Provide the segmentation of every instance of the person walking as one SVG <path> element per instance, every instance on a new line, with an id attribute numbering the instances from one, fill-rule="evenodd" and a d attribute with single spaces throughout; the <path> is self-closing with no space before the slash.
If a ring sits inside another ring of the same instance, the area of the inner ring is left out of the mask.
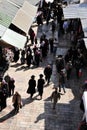
<path id="1" fill-rule="evenodd" d="M 33 96 L 33 95 L 36 91 L 35 92 L 36 82 L 34 74 L 33 76 L 32 74 L 31 78 L 28 83 L 29 86 L 27 90 L 27 93 L 30 94 L 31 100 Z"/>
<path id="2" fill-rule="evenodd" d="M 15 63 L 19 60 L 20 50 L 19 49 L 15 47 L 13 52 L 14 54 L 14 55 L 13 59 Z"/>
<path id="3" fill-rule="evenodd" d="M 2 90 L 1 87 L 1 81 L 0 83 L 0 113 L 2 111 L 4 107 L 3 106 L 3 99 L 4 95 Z"/>
<path id="4" fill-rule="evenodd" d="M 26 53 L 24 49 L 22 50 L 21 51 L 21 64 L 24 64 L 25 62 L 25 55 Z"/>
<path id="5" fill-rule="evenodd" d="M 38 75 L 41 77 L 38 79 L 37 87 L 40 97 L 41 100 L 42 98 L 43 93 L 43 89 L 45 82 L 45 80 L 43 78 L 43 74 Z"/>
<path id="6" fill-rule="evenodd" d="M 26 63 L 29 68 L 31 64 L 32 63 L 33 57 L 31 53 L 29 51 L 26 56 Z"/>
<path id="7" fill-rule="evenodd" d="M 81 73 L 82 73 L 82 69 L 81 62 L 79 58 L 76 59 L 78 60 L 76 60 L 74 65 L 75 67 L 77 80 L 78 79 L 80 78 L 79 71 Z M 80 71 L 81 69 L 81 72 Z M 83 74 L 81 74 L 81 75 L 82 75 Z"/>
<path id="8" fill-rule="evenodd" d="M 52 21 L 52 34 L 54 37 L 55 28 L 56 30 L 56 25 L 54 21 Z"/>
<path id="9" fill-rule="evenodd" d="M 61 88 L 63 88 L 64 93 L 66 93 L 65 88 L 65 78 L 66 76 L 64 71 L 63 73 L 62 69 L 59 75 L 59 92 L 61 92 Z"/>
<path id="10" fill-rule="evenodd" d="M 57 105 L 58 100 L 60 100 L 60 94 L 57 90 L 57 87 L 53 88 L 56 89 L 52 92 L 51 96 L 51 100 L 53 103 L 53 109 L 57 108 L 56 107 L 56 103 Z"/>
<path id="11" fill-rule="evenodd" d="M 12 79 L 10 76 L 10 79 L 8 83 L 9 91 L 9 97 L 14 94 L 15 85 L 15 81 L 13 77 Z"/>
<path id="12" fill-rule="evenodd" d="M 0 88 L 2 92 L 1 96 L 2 95 L 3 95 L 2 100 L 2 109 L 6 108 L 7 106 L 7 99 L 9 95 L 9 91 L 8 84 L 5 80 L 2 80 L 0 87 Z"/>
<path id="13" fill-rule="evenodd" d="M 32 46 L 34 43 L 35 33 L 33 29 L 31 28 L 30 28 L 28 33 L 30 37 L 31 42 Z"/>
<path id="14" fill-rule="evenodd" d="M 16 91 L 14 95 L 13 96 L 12 101 L 14 108 L 15 112 L 17 112 L 18 114 L 20 107 L 21 109 L 22 105 L 21 95 Z"/>
<path id="15" fill-rule="evenodd" d="M 37 49 L 34 55 L 35 63 L 35 64 L 38 68 L 39 67 L 41 60 L 42 60 L 40 51 L 38 50 Z"/>
<path id="16" fill-rule="evenodd" d="M 56 37 L 53 42 L 54 42 L 53 47 L 53 56 L 56 56 L 56 54 L 58 43 Z"/>
<path id="17" fill-rule="evenodd" d="M 45 79 L 47 82 L 47 84 L 49 84 L 52 73 L 52 67 L 49 65 L 47 65 L 44 70 Z"/>
<path id="18" fill-rule="evenodd" d="M 72 67 L 72 61 L 68 61 L 70 62 L 67 62 L 66 67 L 67 76 L 67 80 L 69 80 L 71 75 Z"/>
<path id="19" fill-rule="evenodd" d="M 53 53 L 53 45 L 54 43 L 53 38 L 50 38 L 49 41 L 50 49 L 50 53 Z"/>

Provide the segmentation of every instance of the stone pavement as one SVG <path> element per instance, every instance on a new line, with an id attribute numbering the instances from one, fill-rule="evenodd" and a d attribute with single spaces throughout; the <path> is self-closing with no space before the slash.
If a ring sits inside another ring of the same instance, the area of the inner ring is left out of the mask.
<path id="1" fill-rule="evenodd" d="M 47 58 L 43 61 L 42 62 L 38 68 L 34 68 L 32 65 L 30 69 L 29 69 L 25 66 L 27 65 L 20 65 L 20 61 L 17 63 L 11 63 L 10 66 L 9 70 L 5 73 L 7 74 L 7 73 L 14 78 L 16 82 L 15 83 L 16 87 L 15 91 L 17 91 L 21 94 L 23 103 L 23 105 L 22 109 L 20 109 L 19 113 L 15 115 L 13 112 L 12 99 L 12 97 L 8 98 L 7 101 L 7 106 L 0 114 L 0 130 L 77 130 L 78 128 L 79 122 L 81 121 L 82 117 L 82 113 L 79 107 L 80 100 L 79 93 L 79 88 L 82 83 L 84 80 L 84 78 L 83 77 L 80 81 L 76 79 L 75 74 L 75 70 L 73 70 L 72 75 L 70 81 L 67 82 L 66 87 L 66 93 L 60 92 L 62 93 L 61 98 L 57 104 L 56 109 L 57 110 L 52 110 L 52 104 L 49 98 L 53 90 L 53 84 L 59 85 L 58 84 L 58 73 L 57 75 L 54 59 L 54 57 L 49 53 Z M 48 85 L 50 86 L 45 85 L 44 90 L 43 99 L 41 100 L 39 100 L 38 93 L 35 94 L 33 100 L 30 99 L 28 94 L 26 92 L 28 85 L 28 81 L 33 73 L 36 77 L 35 76 L 36 81 L 39 77 L 39 74 L 44 72 L 43 71 L 44 67 L 49 63 L 53 62 L 53 72 L 50 84 Z M 46 33 L 49 37 L 52 35 L 51 30 L 48 32 L 46 27 L 44 24 L 43 27 L 47 33 Z M 59 44 L 62 45 L 68 42 L 64 39 L 57 39 L 61 41 Z M 41 31 L 37 34 L 39 39 L 40 35 L 43 32 L 41 32 Z M 84 77 L 86 77 L 86 72 L 84 69 Z"/>

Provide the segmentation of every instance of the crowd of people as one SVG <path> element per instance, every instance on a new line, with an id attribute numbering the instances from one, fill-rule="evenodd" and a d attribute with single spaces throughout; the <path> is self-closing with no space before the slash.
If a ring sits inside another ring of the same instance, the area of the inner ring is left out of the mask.
<path id="1" fill-rule="evenodd" d="M 21 105 L 21 95 L 16 91 L 14 94 L 15 86 L 15 82 L 14 78 L 11 77 L 7 74 L 4 78 L 3 80 L 3 77 L 0 83 L 0 111 L 2 111 L 5 107 L 6 109 L 7 104 L 7 100 L 6 102 L 7 98 L 8 98 L 12 96 L 13 97 L 12 99 L 13 105 L 15 109 L 16 112 L 18 112 L 20 107 L 23 107 L 19 105 Z M 29 95 L 30 93 L 31 100 L 33 97 L 34 93 L 36 93 L 36 84 L 37 86 L 37 90 L 40 97 L 40 99 L 42 99 L 43 93 L 44 84 L 47 82 L 48 85 L 49 83 L 51 78 L 52 72 L 52 67 L 49 65 L 47 65 L 44 70 L 43 72 L 44 74 L 45 75 L 41 74 L 39 75 L 40 77 L 37 82 L 35 79 L 35 75 L 32 75 L 28 82 L 28 89 L 26 91 Z M 45 76 L 45 79 L 43 79 L 43 76 Z M 16 97 L 17 95 L 17 99 Z"/>
<path id="2" fill-rule="evenodd" d="M 63 92 L 66 93 L 66 81 L 70 80 L 73 68 L 75 68 L 76 72 L 76 78 L 79 79 L 82 75 L 82 69 L 85 68 L 86 64 L 86 49 L 83 43 L 82 45 L 82 40 L 78 40 L 81 39 L 83 37 L 83 33 L 80 21 L 80 19 L 67 20 L 63 20 L 63 13 L 62 6 L 55 2 L 51 4 L 49 3 L 47 4 L 44 0 L 43 3 L 42 7 L 40 7 L 39 6 L 38 11 L 41 11 L 40 15 L 38 15 L 36 21 L 38 25 L 38 26 L 43 25 L 43 22 L 46 21 L 46 23 L 47 27 L 50 23 L 52 30 L 52 37 L 48 39 L 46 35 L 42 32 L 39 43 L 39 47 L 38 44 L 37 37 L 32 27 L 30 28 L 28 33 L 29 33 L 31 45 L 30 44 L 28 45 L 26 44 L 24 49 L 20 51 L 17 47 L 12 50 L 14 54 L 12 61 L 12 62 L 16 62 L 20 59 L 21 64 L 27 64 L 27 65 L 30 69 L 31 64 L 32 64 L 37 67 L 39 67 L 41 62 L 43 62 L 46 58 L 48 55 L 49 50 L 50 52 L 54 56 L 56 62 L 55 62 L 58 74 L 58 86 L 53 88 L 55 89 L 50 97 L 50 98 L 53 102 L 53 109 L 57 108 L 56 107 L 57 102 L 61 97 L 61 89 L 63 89 Z M 19 112 L 19 108 L 23 107 L 22 106 L 22 102 L 21 95 L 20 93 L 16 91 L 14 94 L 15 86 L 15 80 L 11 77 L 8 75 L 4 77 L 4 80 L 2 77 L 0 84 L 0 102 L 1 106 L 0 110 L 3 110 L 6 106 L 6 99 L 11 96 L 13 96 L 12 101 L 14 108 L 16 112 Z M 43 74 L 39 74 L 39 78 L 36 82 L 35 77 L 35 75 L 32 75 L 28 82 L 28 87 L 26 91 L 29 95 L 30 93 L 30 98 L 32 99 L 34 94 L 37 92 L 41 100 L 43 96 L 45 82 L 48 86 L 51 80 L 52 70 L 52 69 L 51 65 L 48 64 L 44 69 Z M 56 29 L 57 25 L 56 26 L 55 20 L 57 20 L 58 28 L 58 37 L 65 35 L 65 34 L 69 36 L 71 43 L 71 47 L 70 47 L 65 55 L 66 56 L 61 56 L 55 57 L 56 56 L 56 52 L 58 45 L 57 39 L 56 38 L 54 34 L 55 34 Z M 49 21 L 52 19 L 52 22 Z M 37 87 L 37 91 L 36 90 Z"/>
<path id="3" fill-rule="evenodd" d="M 15 81 L 13 77 L 11 77 L 7 74 L 4 78 L 2 76 L 0 83 L 0 111 L 2 111 L 5 107 L 6 109 L 7 103 L 7 98 L 10 97 L 14 95 L 15 85 Z"/>

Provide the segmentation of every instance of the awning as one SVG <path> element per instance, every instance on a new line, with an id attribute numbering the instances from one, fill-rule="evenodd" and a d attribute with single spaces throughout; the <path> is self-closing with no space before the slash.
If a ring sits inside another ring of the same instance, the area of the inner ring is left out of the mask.
<path id="1" fill-rule="evenodd" d="M 53 3 L 54 0 L 45 0 L 46 3 L 50 3 L 48 2 Z"/>
<path id="2" fill-rule="evenodd" d="M 79 19 L 81 20 L 82 28 L 84 33 L 84 37 L 87 37 L 87 19 Z"/>
<path id="3" fill-rule="evenodd" d="M 85 44 L 86 50 L 87 48 L 87 38 L 83 38 Z"/>
<path id="4" fill-rule="evenodd" d="M 14 17 L 19 8 L 16 6 L 10 3 L 9 0 L 1 0 L 0 3 L 0 24 L 6 27 L 9 27 L 10 23 L 11 25 L 12 20 Z"/>
<path id="5" fill-rule="evenodd" d="M 22 7 L 23 10 L 29 15 L 34 18 L 36 14 L 37 11 L 37 7 L 30 4 L 29 2 L 25 1 Z"/>
<path id="6" fill-rule="evenodd" d="M 7 28 L 0 24 L 0 37 L 2 37 L 5 32 Z"/>
<path id="7" fill-rule="evenodd" d="M 76 4 L 80 3 L 80 0 L 63 0 L 63 2 L 67 2 L 69 4 Z"/>
<path id="8" fill-rule="evenodd" d="M 64 18 L 65 19 L 71 19 L 80 18 L 84 19 L 82 18 L 87 18 L 87 4 L 71 4 L 69 5 L 65 8 L 63 8 Z"/>
<path id="9" fill-rule="evenodd" d="M 63 8 L 64 19 L 73 19 L 78 18 L 78 14 L 77 9 L 75 6 L 70 6 L 72 7 L 69 6 L 65 8 Z"/>
<path id="10" fill-rule="evenodd" d="M 25 1 L 22 7 L 23 8 L 20 8 L 16 14 L 16 15 L 12 21 L 12 25 L 13 24 L 18 27 L 18 28 L 22 30 L 27 34 L 28 34 L 29 29 L 31 26 L 34 20 L 35 14 L 36 16 L 37 8 L 38 7 L 35 7 L 27 2 L 28 1 Z"/>
<path id="11" fill-rule="evenodd" d="M 18 27 L 18 28 L 22 30 L 27 34 L 28 34 L 28 31 L 31 25 L 32 25 L 33 17 L 29 16 L 24 10 L 20 9 L 19 9 L 17 13 L 12 22 L 12 24 L 13 24 Z"/>
<path id="12" fill-rule="evenodd" d="M 86 120 L 86 124 L 87 122 L 87 92 L 86 91 L 84 92 L 82 97 L 84 106 L 85 112 L 84 112 Z"/>
<path id="13" fill-rule="evenodd" d="M 5 45 L 10 45 L 16 47 L 20 49 L 23 49 L 25 45 L 26 41 L 26 37 L 15 32 L 9 29 L 7 29 L 1 39 L 1 43 L 3 41 L 5 43 L 7 44 Z"/>
<path id="14" fill-rule="evenodd" d="M 24 0 L 8 0 L 21 7 L 22 7 L 22 6 L 24 2 Z M 26 0 L 33 5 L 35 5 L 41 0 Z"/>

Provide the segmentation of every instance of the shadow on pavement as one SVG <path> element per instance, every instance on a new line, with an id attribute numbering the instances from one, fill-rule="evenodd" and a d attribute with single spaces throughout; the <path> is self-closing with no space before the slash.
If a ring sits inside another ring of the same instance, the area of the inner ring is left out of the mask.
<path id="1" fill-rule="evenodd" d="M 16 68 L 20 66 L 22 64 L 20 63 L 16 63 L 13 65 L 11 65 L 11 67 L 15 67 Z"/>
<path id="2" fill-rule="evenodd" d="M 37 99 L 38 95 L 38 94 L 31 99 L 30 97 L 25 99 L 22 99 L 23 106 L 24 106 L 31 103 L 35 100 L 39 100 Z"/>
<path id="3" fill-rule="evenodd" d="M 26 66 L 22 66 L 18 68 L 14 71 L 20 71 L 26 69 Z M 29 68 L 28 67 L 28 69 L 29 69 Z"/>
<path id="4" fill-rule="evenodd" d="M 29 66 L 31 67 L 25 66 L 20 66 L 20 67 L 15 70 L 18 71 L 22 71 L 20 70 L 26 71 L 30 69 L 34 69 L 38 67 L 34 66 Z"/>
<path id="5" fill-rule="evenodd" d="M 16 115 L 14 108 L 13 110 L 6 115 L 0 118 L 0 123 L 1 123 L 10 118 Z"/>
<path id="6" fill-rule="evenodd" d="M 54 111 L 52 108 L 52 103 L 47 101 L 46 101 L 44 105 L 44 113 L 39 114 L 34 122 L 35 123 L 39 124 L 38 123 L 42 121 L 40 120 L 44 120 L 44 126 L 45 130 L 61 130 L 59 129 L 64 130 L 77 130 L 79 122 L 81 119 L 81 115 L 79 115 L 79 109 L 78 111 L 74 111 L 74 108 L 73 110 L 72 105 L 74 105 L 74 102 L 70 103 L 72 104 L 64 103 L 57 103 L 56 108 Z"/>

